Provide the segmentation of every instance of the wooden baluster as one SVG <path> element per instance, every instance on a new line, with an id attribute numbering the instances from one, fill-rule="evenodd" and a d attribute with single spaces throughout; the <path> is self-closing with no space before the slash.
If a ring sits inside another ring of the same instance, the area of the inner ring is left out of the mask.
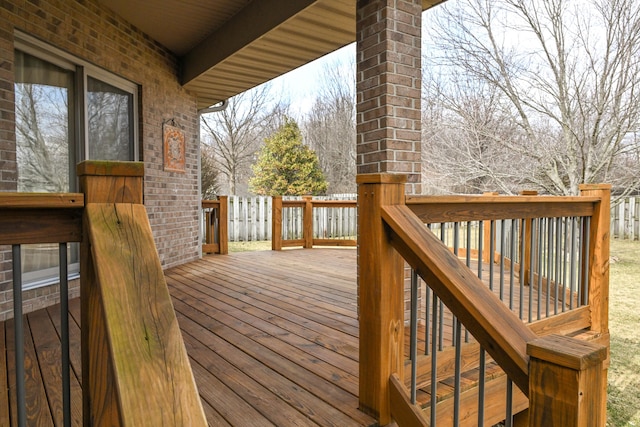
<path id="1" fill-rule="evenodd" d="M 273 196 L 272 203 L 272 250 L 277 251 L 282 250 L 282 211 L 283 207 L 282 200 L 282 196 Z"/>
<path id="2" fill-rule="evenodd" d="M 493 234 L 493 236 L 491 232 L 490 221 L 485 221 L 486 223 L 483 228 L 483 257 L 482 262 L 489 265 L 489 268 L 493 268 L 490 266 L 494 263 L 495 257 L 495 253 L 490 253 L 491 243 L 492 241 L 495 242 L 495 229 Z M 485 196 L 498 196 L 499 192 L 486 192 L 482 194 Z"/>
<path id="3" fill-rule="evenodd" d="M 404 302 L 403 260 L 388 242 L 381 217 L 380 206 L 400 204 L 404 204 L 404 187 L 406 179 L 403 175 L 377 174 L 358 175 L 358 274 L 360 335 L 359 358 L 359 393 L 360 409 L 378 418 L 381 426 L 391 422 L 389 384 L 391 374 L 398 373 L 399 378 L 404 378 L 403 368 L 404 362 L 404 324 L 403 320 Z"/>

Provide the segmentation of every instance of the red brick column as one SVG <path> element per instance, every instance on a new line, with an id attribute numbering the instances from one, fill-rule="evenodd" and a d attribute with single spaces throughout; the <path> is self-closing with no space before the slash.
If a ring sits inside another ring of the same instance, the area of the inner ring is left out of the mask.
<path id="1" fill-rule="evenodd" d="M 356 36 L 357 40 L 357 161 L 358 173 L 401 173 L 407 175 L 407 193 L 414 194 L 421 193 L 421 157 L 420 153 L 421 133 L 421 20 L 422 6 L 420 0 L 359 0 L 357 4 Z"/>

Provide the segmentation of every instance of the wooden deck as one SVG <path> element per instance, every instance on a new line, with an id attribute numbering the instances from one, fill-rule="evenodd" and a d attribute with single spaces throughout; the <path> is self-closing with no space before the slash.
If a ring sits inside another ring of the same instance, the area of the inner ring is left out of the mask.
<path id="1" fill-rule="evenodd" d="M 251 252 L 213 256 L 166 271 L 167 280 L 206 414 L 211 426 L 369 426 L 376 422 L 358 410 L 358 324 L 356 316 L 356 251 L 352 249 L 315 249 L 275 252 Z M 27 386 L 27 409 L 30 425 L 59 425 L 61 415 L 59 323 L 58 305 L 28 315 L 25 323 Z M 13 322 L 9 321 L 0 328 L 0 350 L 0 365 L 7 369 L 0 369 L 0 426 L 10 425 L 15 412 L 13 353 Z M 72 399 L 73 425 L 81 425 L 80 309 L 78 299 L 70 303 L 71 323 Z"/>

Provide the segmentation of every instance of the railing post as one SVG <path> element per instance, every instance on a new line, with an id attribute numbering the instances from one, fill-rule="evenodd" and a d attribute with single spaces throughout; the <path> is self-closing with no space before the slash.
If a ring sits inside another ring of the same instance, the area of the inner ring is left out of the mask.
<path id="1" fill-rule="evenodd" d="M 527 352 L 530 356 L 529 417 L 529 427 L 545 426 L 554 427 L 600 427 L 606 425 L 602 421 L 604 416 L 602 403 L 606 401 L 606 389 L 600 387 L 607 372 L 602 368 L 607 355 L 607 347 L 565 336 L 551 335 L 527 343 Z"/>
<path id="2" fill-rule="evenodd" d="M 528 219 L 523 219 L 524 231 L 524 252 L 520 261 L 524 266 L 524 277 L 520 278 L 526 286 L 530 286 L 529 280 L 531 268 L 535 268 L 537 266 L 531 264 L 531 249 L 533 221 L 533 217 Z M 534 190 L 524 190 L 520 192 L 520 196 L 537 196 L 538 192 Z"/>
<path id="3" fill-rule="evenodd" d="M 591 223 L 588 253 L 589 265 L 588 278 L 589 288 L 588 301 L 591 311 L 591 330 L 601 333 L 599 342 L 609 348 L 609 327 L 608 323 L 609 311 L 609 269 L 610 247 L 610 220 L 611 210 L 610 206 L 611 190 L 611 184 L 581 184 L 580 189 L 581 196 L 590 197 L 599 197 L 601 201 L 595 204 Z M 600 425 L 606 425 L 606 407 L 607 373 L 609 361 L 608 357 L 603 366 L 603 371 L 601 387 L 603 395 Z"/>
<path id="4" fill-rule="evenodd" d="M 305 205 L 303 215 L 303 232 L 304 248 L 313 248 L 313 207 L 312 196 L 303 196 L 303 200 L 305 201 Z"/>
<path id="5" fill-rule="evenodd" d="M 83 425 L 88 426 L 92 424 L 92 397 L 100 395 L 103 401 L 113 403 L 100 409 L 117 417 L 117 410 L 114 406 L 117 399 L 113 387 L 100 388 L 106 385 L 113 385 L 112 379 L 108 377 L 108 357 L 90 358 L 92 348 L 97 352 L 107 349 L 104 319 L 98 307 L 100 301 L 94 280 L 94 267 L 91 259 L 88 235 L 85 229 L 80 255 L 81 271 L 81 341 L 83 400 Z M 86 161 L 76 165 L 80 184 L 80 191 L 84 193 L 85 205 L 89 203 L 124 203 L 141 204 L 143 200 L 143 187 L 144 165 L 138 162 L 120 162 Z"/>
<path id="6" fill-rule="evenodd" d="M 388 242 L 381 216 L 381 206 L 389 205 L 404 204 L 404 191 L 406 178 L 402 175 L 382 174 L 367 174 L 357 176 L 358 190 L 358 293 L 360 333 L 359 360 L 359 395 L 360 409 L 378 418 L 380 426 L 391 422 L 389 384 L 391 374 L 396 373 L 403 379 L 404 352 L 404 295 L 403 260 Z"/>
<path id="7" fill-rule="evenodd" d="M 228 239 L 229 241 L 228 232 L 228 196 L 217 196 L 220 203 L 218 214 L 219 215 L 218 222 L 218 234 L 219 252 L 221 255 L 228 254 Z"/>
<path id="8" fill-rule="evenodd" d="M 492 235 L 490 223 L 484 225 L 483 230 L 483 247 L 484 249 L 482 262 L 490 265 L 494 263 L 495 257 L 495 253 L 491 253 L 490 248 L 492 247 L 490 242 L 495 242 L 495 229 Z M 485 196 L 496 196 L 500 193 L 496 192 L 486 192 L 482 194 Z"/>
<path id="9" fill-rule="evenodd" d="M 282 211 L 283 207 L 282 200 L 282 196 L 273 196 L 272 201 L 272 250 L 277 251 L 282 250 Z"/>

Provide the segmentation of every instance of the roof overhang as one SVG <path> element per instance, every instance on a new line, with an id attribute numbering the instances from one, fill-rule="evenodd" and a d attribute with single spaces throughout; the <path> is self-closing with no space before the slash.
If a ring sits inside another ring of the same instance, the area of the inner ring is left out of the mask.
<path id="1" fill-rule="evenodd" d="M 210 0 L 206 2 L 199 0 L 98 0 L 175 53 L 180 59 L 181 70 L 180 83 L 188 90 L 196 94 L 198 108 L 203 109 L 270 80 L 355 41 L 355 26 L 356 0 Z M 432 7 L 446 0 L 422 0 L 423 10 Z"/>

